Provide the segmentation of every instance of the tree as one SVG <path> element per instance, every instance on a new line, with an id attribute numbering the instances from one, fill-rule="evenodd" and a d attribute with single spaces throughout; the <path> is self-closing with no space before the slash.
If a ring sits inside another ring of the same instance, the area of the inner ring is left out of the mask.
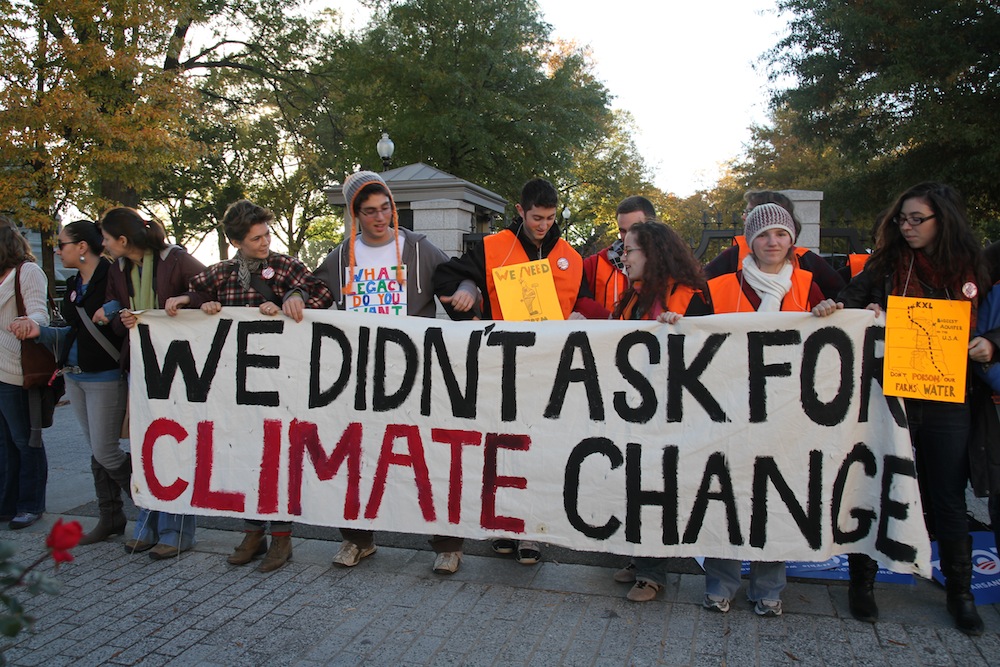
<path id="1" fill-rule="evenodd" d="M 178 77 L 151 62 L 166 40 L 157 41 L 156 36 L 166 33 L 179 14 L 176 6 L 133 0 L 123 0 L 107 10 L 104 3 L 87 0 L 71 3 L 48 0 L 5 0 L 0 15 L 0 151 L 0 208 L 12 212 L 19 221 L 42 231 L 50 247 L 54 220 L 71 202 L 94 211 L 111 201 L 136 204 L 135 191 L 148 184 L 148 175 L 169 161 L 183 159 L 190 148 L 182 135 L 179 120 L 186 98 Z M 46 271 L 52 277 L 51 256 L 43 252 Z"/>
<path id="2" fill-rule="evenodd" d="M 791 76 L 795 85 L 775 93 L 772 107 L 787 115 L 789 133 L 820 154 L 832 150 L 842 156 L 845 172 L 832 178 L 838 197 L 864 197 L 863 210 L 872 216 L 902 189 L 919 181 L 932 179 L 950 182 L 964 192 L 976 218 L 995 218 L 1000 210 L 1000 184 L 993 174 L 1000 159 L 1000 138 L 988 120 L 1000 116 L 1000 49 L 996 48 L 996 35 L 1000 33 L 1000 5 L 991 0 L 850 0 L 779 0 L 778 9 L 791 14 L 789 35 L 767 54 L 774 80 Z"/>
<path id="3" fill-rule="evenodd" d="M 556 45 L 549 39 L 550 27 L 541 20 L 537 5 L 530 0 L 409 0 L 377 3 L 371 25 L 355 40 L 329 58 L 327 71 L 334 70 L 344 79 L 340 88 L 351 136 L 342 138 L 341 165 L 348 172 L 354 164 L 375 167 L 374 143 L 382 130 L 389 131 L 397 146 L 395 161 L 400 164 L 423 161 L 509 197 L 516 194 L 525 180 L 537 176 L 553 178 L 570 167 L 573 150 L 601 130 L 608 111 L 608 92 L 594 77 L 584 52 L 570 45 Z"/>

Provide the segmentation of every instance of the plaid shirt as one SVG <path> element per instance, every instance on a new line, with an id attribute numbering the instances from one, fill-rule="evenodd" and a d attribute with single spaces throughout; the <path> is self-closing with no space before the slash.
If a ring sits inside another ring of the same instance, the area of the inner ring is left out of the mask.
<path id="1" fill-rule="evenodd" d="M 218 301 L 224 306 L 259 306 L 267 300 L 251 286 L 248 290 L 243 289 L 238 276 L 237 260 L 233 259 L 220 262 L 191 278 L 188 296 L 192 298 L 188 308 L 198 308 L 203 302 Z M 313 276 L 302 262 L 287 255 L 271 252 L 265 266 L 274 270 L 274 275 L 269 279 L 263 279 L 283 303 L 289 294 L 295 291 L 300 292 L 307 308 L 318 309 L 328 309 L 334 302 L 334 296 L 323 282 Z"/>

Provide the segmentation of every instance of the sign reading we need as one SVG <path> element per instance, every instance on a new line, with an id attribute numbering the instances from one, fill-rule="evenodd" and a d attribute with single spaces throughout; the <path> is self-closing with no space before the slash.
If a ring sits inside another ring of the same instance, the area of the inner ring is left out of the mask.
<path id="1" fill-rule="evenodd" d="M 355 267 L 351 282 L 353 291 L 345 296 L 346 311 L 381 314 L 406 315 L 405 266 L 399 267 L 399 273 L 397 278 L 397 267 L 389 266 L 379 267 Z M 346 268 L 344 273 L 349 275 L 350 269 Z"/>
<path id="2" fill-rule="evenodd" d="M 880 391 L 884 329 L 868 311 L 840 311 L 825 319 L 797 313 L 719 315 L 684 319 L 675 326 L 643 321 L 458 322 L 309 310 L 300 324 L 286 318 L 263 319 L 244 308 L 226 308 L 217 316 L 184 310 L 176 317 L 149 310 L 130 333 L 132 378 L 130 385 L 134 501 L 149 509 L 467 537 L 513 536 L 587 550 L 647 556 L 701 556 L 770 561 L 822 561 L 841 553 L 862 552 L 899 571 L 929 575 L 930 552 L 902 405 Z"/>

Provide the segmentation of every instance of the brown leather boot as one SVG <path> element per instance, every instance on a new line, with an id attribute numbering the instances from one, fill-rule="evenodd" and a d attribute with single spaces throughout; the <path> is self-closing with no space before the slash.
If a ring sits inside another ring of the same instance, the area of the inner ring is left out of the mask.
<path id="1" fill-rule="evenodd" d="M 271 545 L 267 552 L 266 556 L 257 568 L 259 572 L 265 573 L 273 571 L 281 567 L 292 559 L 291 533 L 272 533 L 271 538 Z"/>
<path id="2" fill-rule="evenodd" d="M 88 545 L 105 541 L 111 537 L 124 534 L 127 520 L 123 510 L 121 491 L 118 485 L 112 478 L 107 470 L 92 456 L 91 461 L 92 472 L 99 511 L 99 520 L 97 525 L 80 539 L 79 545 Z"/>
<path id="3" fill-rule="evenodd" d="M 234 565 L 244 565 L 248 563 L 256 557 L 263 555 L 267 552 L 267 541 L 263 529 L 257 530 L 246 530 L 243 540 L 235 549 L 233 553 L 227 559 L 228 563 Z"/>

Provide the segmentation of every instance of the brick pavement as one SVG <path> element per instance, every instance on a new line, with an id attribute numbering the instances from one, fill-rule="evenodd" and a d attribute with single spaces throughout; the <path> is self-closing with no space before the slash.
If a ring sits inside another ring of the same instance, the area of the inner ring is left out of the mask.
<path id="1" fill-rule="evenodd" d="M 356 568 L 346 571 L 330 566 L 336 543 L 294 538 L 295 560 L 275 573 L 263 576 L 250 567 L 229 567 L 224 558 L 238 539 L 231 531 L 199 530 L 199 546 L 179 559 L 161 562 L 125 553 L 120 540 L 76 549 L 76 561 L 57 572 L 63 588 L 59 596 L 20 597 L 39 620 L 34 633 L 22 633 L 3 653 L 12 665 L 518 665 L 838 665 L 987 665 L 1000 663 L 1000 612 L 993 606 L 980 607 L 988 632 L 970 639 L 951 627 L 941 587 L 926 581 L 913 586 L 877 586 L 883 622 L 870 626 L 849 618 L 844 584 L 792 582 L 784 594 L 785 616 L 775 619 L 758 619 L 747 605 L 737 604 L 727 616 L 701 610 L 702 577 L 675 573 L 658 601 L 637 605 L 623 599 L 628 586 L 613 583 L 610 568 L 551 562 L 528 568 L 506 559 L 471 556 L 454 576 L 431 574 L 432 553 L 409 549 L 383 548 Z M 63 506 L 76 507 L 90 498 L 89 474 L 63 408 L 61 426 L 46 433 L 53 484 L 46 520 L 23 532 L 2 531 L 24 562 L 44 554 L 44 537 Z M 94 519 L 80 518 L 87 527 Z"/>

